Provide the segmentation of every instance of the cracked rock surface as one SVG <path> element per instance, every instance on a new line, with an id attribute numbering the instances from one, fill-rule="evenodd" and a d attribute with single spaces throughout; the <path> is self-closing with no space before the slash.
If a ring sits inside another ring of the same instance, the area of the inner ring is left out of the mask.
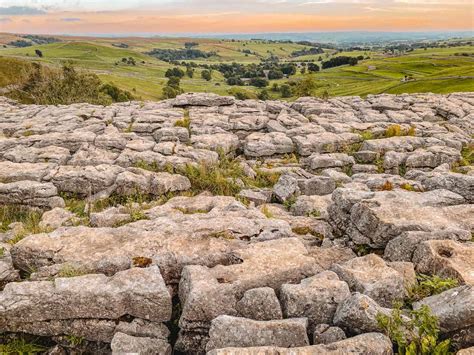
<path id="1" fill-rule="evenodd" d="M 393 354 L 392 343 L 377 320 L 379 314 L 390 316 L 395 302 L 402 301 L 419 310 L 424 304 L 439 319 L 440 337 L 452 339 L 452 350 L 468 349 L 474 342 L 473 286 L 474 174 L 473 162 L 474 93 L 459 93 L 447 95 L 422 94 L 332 98 L 328 100 L 306 97 L 293 102 L 240 100 L 211 94 L 186 94 L 162 102 L 124 103 L 104 107 L 84 104 L 65 106 L 22 105 L 0 97 L 0 338 L 0 344 L 17 337 L 33 336 L 52 354 L 95 353 L 184 354 Z M 414 295 L 422 277 L 450 279 L 452 287 Z"/>

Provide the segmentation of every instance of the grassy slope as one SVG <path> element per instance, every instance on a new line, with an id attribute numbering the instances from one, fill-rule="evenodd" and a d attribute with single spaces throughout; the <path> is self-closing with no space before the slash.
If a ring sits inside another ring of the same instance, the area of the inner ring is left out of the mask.
<path id="1" fill-rule="evenodd" d="M 8 85 L 15 84 L 19 78 L 27 68 L 28 64 L 27 62 L 21 61 L 14 58 L 4 58 L 0 57 L 0 88 Z"/>
<path id="2" fill-rule="evenodd" d="M 300 45 L 283 43 L 266 43 L 258 41 L 240 41 L 201 39 L 145 39 L 141 38 L 111 39 L 70 38 L 65 42 L 22 48 L 0 48 L 0 80 L 0 86 L 10 83 L 15 75 L 13 58 L 32 60 L 52 64 L 58 64 L 64 61 L 72 61 L 79 67 L 94 71 L 105 81 L 112 82 L 144 99 L 160 99 L 161 91 L 167 80 L 164 75 L 170 64 L 144 54 L 153 48 L 183 48 L 186 41 L 199 42 L 198 50 L 217 52 L 218 56 L 197 62 L 207 63 L 232 62 L 251 63 L 273 54 L 278 55 L 283 61 L 292 61 L 304 59 L 318 59 L 319 55 L 291 58 L 290 53 L 305 47 Z M 312 75 L 317 79 L 318 85 L 317 95 L 326 90 L 332 95 L 362 95 L 382 93 L 426 92 L 445 93 L 457 91 L 472 91 L 474 86 L 474 57 L 453 56 L 461 52 L 474 54 L 474 47 L 457 47 L 419 50 L 395 57 L 386 57 L 380 53 L 359 51 L 336 53 L 332 50 L 326 50 L 329 55 L 321 54 L 324 60 L 332 55 L 369 56 L 371 59 L 364 60 L 354 67 L 341 67 L 324 70 Z M 194 79 L 183 77 L 181 85 L 185 91 L 200 91 L 226 94 L 231 90 L 220 73 L 214 71 L 211 83 L 201 79 L 200 69 L 196 69 Z M 121 63 L 122 57 L 134 57 L 138 63 L 135 67 Z M 411 75 L 416 81 L 404 83 L 399 81 L 406 75 Z M 34 53 L 35 49 L 39 49 L 44 53 L 44 58 L 37 58 Z M 130 48 L 122 49 L 111 45 L 124 42 Z M 241 52 L 248 48 L 253 54 L 246 55 Z M 302 74 L 297 74 L 294 79 L 302 78 Z M 258 90 L 249 86 L 246 90 Z M 284 83 L 286 79 L 274 82 Z"/>

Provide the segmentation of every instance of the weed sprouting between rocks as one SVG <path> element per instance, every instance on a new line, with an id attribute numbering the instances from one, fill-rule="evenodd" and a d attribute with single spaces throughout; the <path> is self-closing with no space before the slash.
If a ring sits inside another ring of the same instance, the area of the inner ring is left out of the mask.
<path id="1" fill-rule="evenodd" d="M 397 304 L 389 316 L 381 313 L 377 314 L 377 321 L 379 325 L 391 339 L 395 346 L 398 354 L 403 355 L 427 355 L 431 354 L 442 355 L 449 355 L 450 339 L 440 341 L 439 336 L 439 326 L 437 317 L 431 314 L 430 308 L 425 305 L 416 310 L 412 310 L 405 316 L 401 309 L 401 305 Z"/>

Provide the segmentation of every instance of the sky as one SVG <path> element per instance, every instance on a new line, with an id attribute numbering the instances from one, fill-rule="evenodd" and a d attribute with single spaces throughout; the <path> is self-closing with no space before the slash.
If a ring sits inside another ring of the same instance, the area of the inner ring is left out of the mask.
<path id="1" fill-rule="evenodd" d="M 174 34 L 292 32 L 331 31 L 418 31 L 441 30 L 474 30 L 474 0 L 180 0 L 176 1 L 160 0 L 0 0 L 0 32 L 55 34 Z"/>

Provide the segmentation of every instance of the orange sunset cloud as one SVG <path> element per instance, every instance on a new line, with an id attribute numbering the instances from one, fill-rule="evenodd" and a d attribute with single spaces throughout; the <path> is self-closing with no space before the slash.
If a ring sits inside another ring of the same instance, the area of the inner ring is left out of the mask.
<path id="1" fill-rule="evenodd" d="M 9 13 L 0 7 L 0 31 L 6 32 L 51 33 L 77 34 L 82 33 L 212 33 L 317 31 L 354 30 L 385 31 L 448 30 L 468 30 L 473 28 L 473 7 L 471 1 L 417 1 L 403 0 L 381 1 L 339 1 L 335 0 L 299 1 L 285 1 L 275 2 L 260 0 L 253 13 L 250 7 L 251 1 L 247 0 L 240 5 L 212 7 L 212 2 L 207 6 L 199 7 L 199 1 L 190 1 L 188 7 L 164 4 L 162 10 L 158 4 L 149 9 L 135 8 L 106 11 L 87 9 L 69 9 L 54 8 L 36 9 L 38 13 L 26 14 L 27 10 L 18 11 L 17 15 Z"/>

